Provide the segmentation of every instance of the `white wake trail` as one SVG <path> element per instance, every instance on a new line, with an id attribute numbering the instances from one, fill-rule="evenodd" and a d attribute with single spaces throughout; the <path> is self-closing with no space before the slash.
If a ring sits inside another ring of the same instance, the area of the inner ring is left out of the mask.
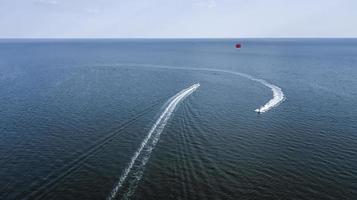
<path id="1" fill-rule="evenodd" d="M 271 99 L 264 105 L 259 108 L 255 109 L 255 112 L 262 113 L 266 112 L 273 108 L 274 107 L 278 106 L 281 102 L 285 100 L 285 96 L 281 88 L 262 79 L 258 79 L 251 76 L 243 73 L 226 70 L 220 70 L 212 69 L 214 71 L 218 72 L 222 72 L 232 74 L 241 76 L 249 79 L 256 82 L 260 83 L 269 88 L 270 88 L 273 94 L 273 98 Z M 205 68 L 205 69 L 210 71 L 212 70 Z"/>
<path id="2" fill-rule="evenodd" d="M 205 71 L 214 72 L 225 73 L 235 75 L 237 75 L 259 83 L 262 84 L 267 87 L 270 88 L 273 94 L 273 98 L 271 99 L 265 104 L 259 108 L 255 109 L 255 112 L 262 113 L 266 112 L 273 108 L 277 106 L 285 100 L 285 96 L 281 88 L 276 85 L 270 83 L 265 80 L 256 78 L 250 75 L 244 73 L 233 71 L 220 69 L 208 68 L 200 68 L 182 67 L 168 66 L 160 65 L 142 64 L 138 64 L 128 63 L 125 65 L 129 65 L 135 67 L 149 67 L 154 68 L 171 69 L 180 70 L 201 71 Z"/>
<path id="3" fill-rule="evenodd" d="M 138 181 L 140 180 L 144 170 L 145 165 L 149 158 L 151 153 L 159 139 L 160 135 L 165 127 L 173 112 L 178 104 L 184 99 L 195 91 L 201 84 L 197 83 L 181 91 L 171 98 L 169 100 L 166 107 L 150 130 L 148 134 L 141 144 L 139 148 L 135 153 L 128 165 L 123 172 L 110 194 L 107 198 L 107 200 L 111 200 L 115 198 L 121 188 L 128 177 L 129 174 L 135 167 L 136 171 L 132 172 L 134 177 L 130 183 L 129 181 L 129 186 L 128 190 L 124 194 L 123 199 L 127 199 L 132 195 L 136 188 Z"/>
<path id="4" fill-rule="evenodd" d="M 255 110 L 255 111 L 259 113 L 263 113 L 269 110 L 274 107 L 278 106 L 285 98 L 284 93 L 283 93 L 281 88 L 275 85 L 269 83 L 263 80 L 259 80 L 259 78 L 257 81 L 263 84 L 271 89 L 273 93 L 273 98 L 266 103 L 266 104 Z"/>

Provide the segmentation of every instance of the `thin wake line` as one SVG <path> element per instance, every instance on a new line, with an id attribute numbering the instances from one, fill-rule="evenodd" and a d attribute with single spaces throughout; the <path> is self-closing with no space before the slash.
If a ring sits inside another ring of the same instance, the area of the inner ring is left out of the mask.
<path id="1" fill-rule="evenodd" d="M 123 197 L 125 199 L 129 198 L 135 190 L 138 182 L 141 178 L 144 170 L 145 165 L 147 162 L 153 149 L 158 141 L 161 133 L 162 132 L 176 107 L 180 102 L 196 90 L 200 86 L 199 82 L 181 91 L 171 98 L 169 100 L 165 109 L 150 130 L 148 134 L 141 144 L 139 148 L 135 153 L 128 165 L 120 177 L 119 180 L 107 198 L 107 200 L 111 200 L 115 198 L 126 180 L 128 178 L 129 174 L 133 169 L 135 164 L 137 163 L 136 169 L 137 169 L 134 173 L 135 176 L 129 184 L 129 187 Z"/>

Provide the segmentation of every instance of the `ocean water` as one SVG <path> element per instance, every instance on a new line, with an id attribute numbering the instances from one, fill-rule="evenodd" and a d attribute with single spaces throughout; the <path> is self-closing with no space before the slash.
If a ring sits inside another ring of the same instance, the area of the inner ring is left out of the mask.
<path id="1" fill-rule="evenodd" d="M 0 41 L 0 199 L 340 199 L 357 199 L 357 39 L 134 39 L 78 40 L 72 39 L 4 40 Z M 237 42 L 243 43 L 241 49 L 234 48 Z"/>

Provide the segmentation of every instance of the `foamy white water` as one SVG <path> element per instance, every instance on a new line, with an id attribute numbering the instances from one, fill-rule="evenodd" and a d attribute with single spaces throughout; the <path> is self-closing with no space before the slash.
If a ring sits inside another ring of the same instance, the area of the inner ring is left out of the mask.
<path id="1" fill-rule="evenodd" d="M 273 98 L 266 103 L 266 104 L 255 110 L 256 112 L 261 113 L 267 112 L 269 110 L 274 107 L 278 106 L 285 98 L 284 93 L 283 93 L 281 88 L 277 86 L 266 82 L 267 81 L 261 80 L 257 82 L 259 82 L 263 84 L 271 89 L 273 93 Z"/>
<path id="2" fill-rule="evenodd" d="M 262 113 L 266 112 L 273 108 L 274 107 L 278 106 L 285 98 L 285 96 L 281 88 L 262 79 L 258 79 L 253 77 L 250 75 L 238 72 L 226 70 L 222 70 L 214 69 L 204 68 L 204 70 L 211 71 L 227 73 L 241 76 L 253 81 L 260 83 L 269 88 L 270 88 L 273 94 L 273 98 L 271 99 L 265 104 L 259 108 L 255 109 L 255 112 Z"/>
<path id="3" fill-rule="evenodd" d="M 202 71 L 208 71 L 215 72 L 226 73 L 234 75 L 237 75 L 262 84 L 267 87 L 270 88 L 273 94 L 273 98 L 271 99 L 266 103 L 260 107 L 254 110 L 255 112 L 262 113 L 266 112 L 275 107 L 285 100 L 285 96 L 281 88 L 276 85 L 270 83 L 265 80 L 256 78 L 250 75 L 243 73 L 234 71 L 217 69 L 211 68 L 199 68 L 183 67 L 165 66 L 161 65 L 141 64 L 132 64 L 128 63 L 127 65 L 130 65 L 140 67 L 148 67 L 157 68 L 170 69 L 181 70 Z"/>
<path id="4" fill-rule="evenodd" d="M 149 158 L 151 153 L 158 141 L 161 134 L 172 114 L 178 104 L 188 96 L 194 92 L 201 84 L 197 83 L 181 91 L 171 98 L 169 100 L 166 105 L 167 105 L 162 113 L 150 130 L 148 134 L 141 144 L 139 148 L 135 153 L 128 165 L 123 172 L 107 199 L 110 200 L 114 199 L 117 195 L 119 191 L 128 177 L 131 171 L 133 175 L 133 178 L 129 184 L 127 191 L 126 190 L 123 196 L 123 199 L 128 199 L 132 195 L 136 188 L 138 182 L 141 178 L 146 164 Z"/>

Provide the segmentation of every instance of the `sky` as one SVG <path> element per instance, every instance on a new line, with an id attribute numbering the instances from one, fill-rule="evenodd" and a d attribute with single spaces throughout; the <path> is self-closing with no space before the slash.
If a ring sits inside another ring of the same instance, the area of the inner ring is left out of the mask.
<path id="1" fill-rule="evenodd" d="M 0 0 L 0 38 L 248 38 L 271 37 L 357 37 L 357 0 Z"/>

